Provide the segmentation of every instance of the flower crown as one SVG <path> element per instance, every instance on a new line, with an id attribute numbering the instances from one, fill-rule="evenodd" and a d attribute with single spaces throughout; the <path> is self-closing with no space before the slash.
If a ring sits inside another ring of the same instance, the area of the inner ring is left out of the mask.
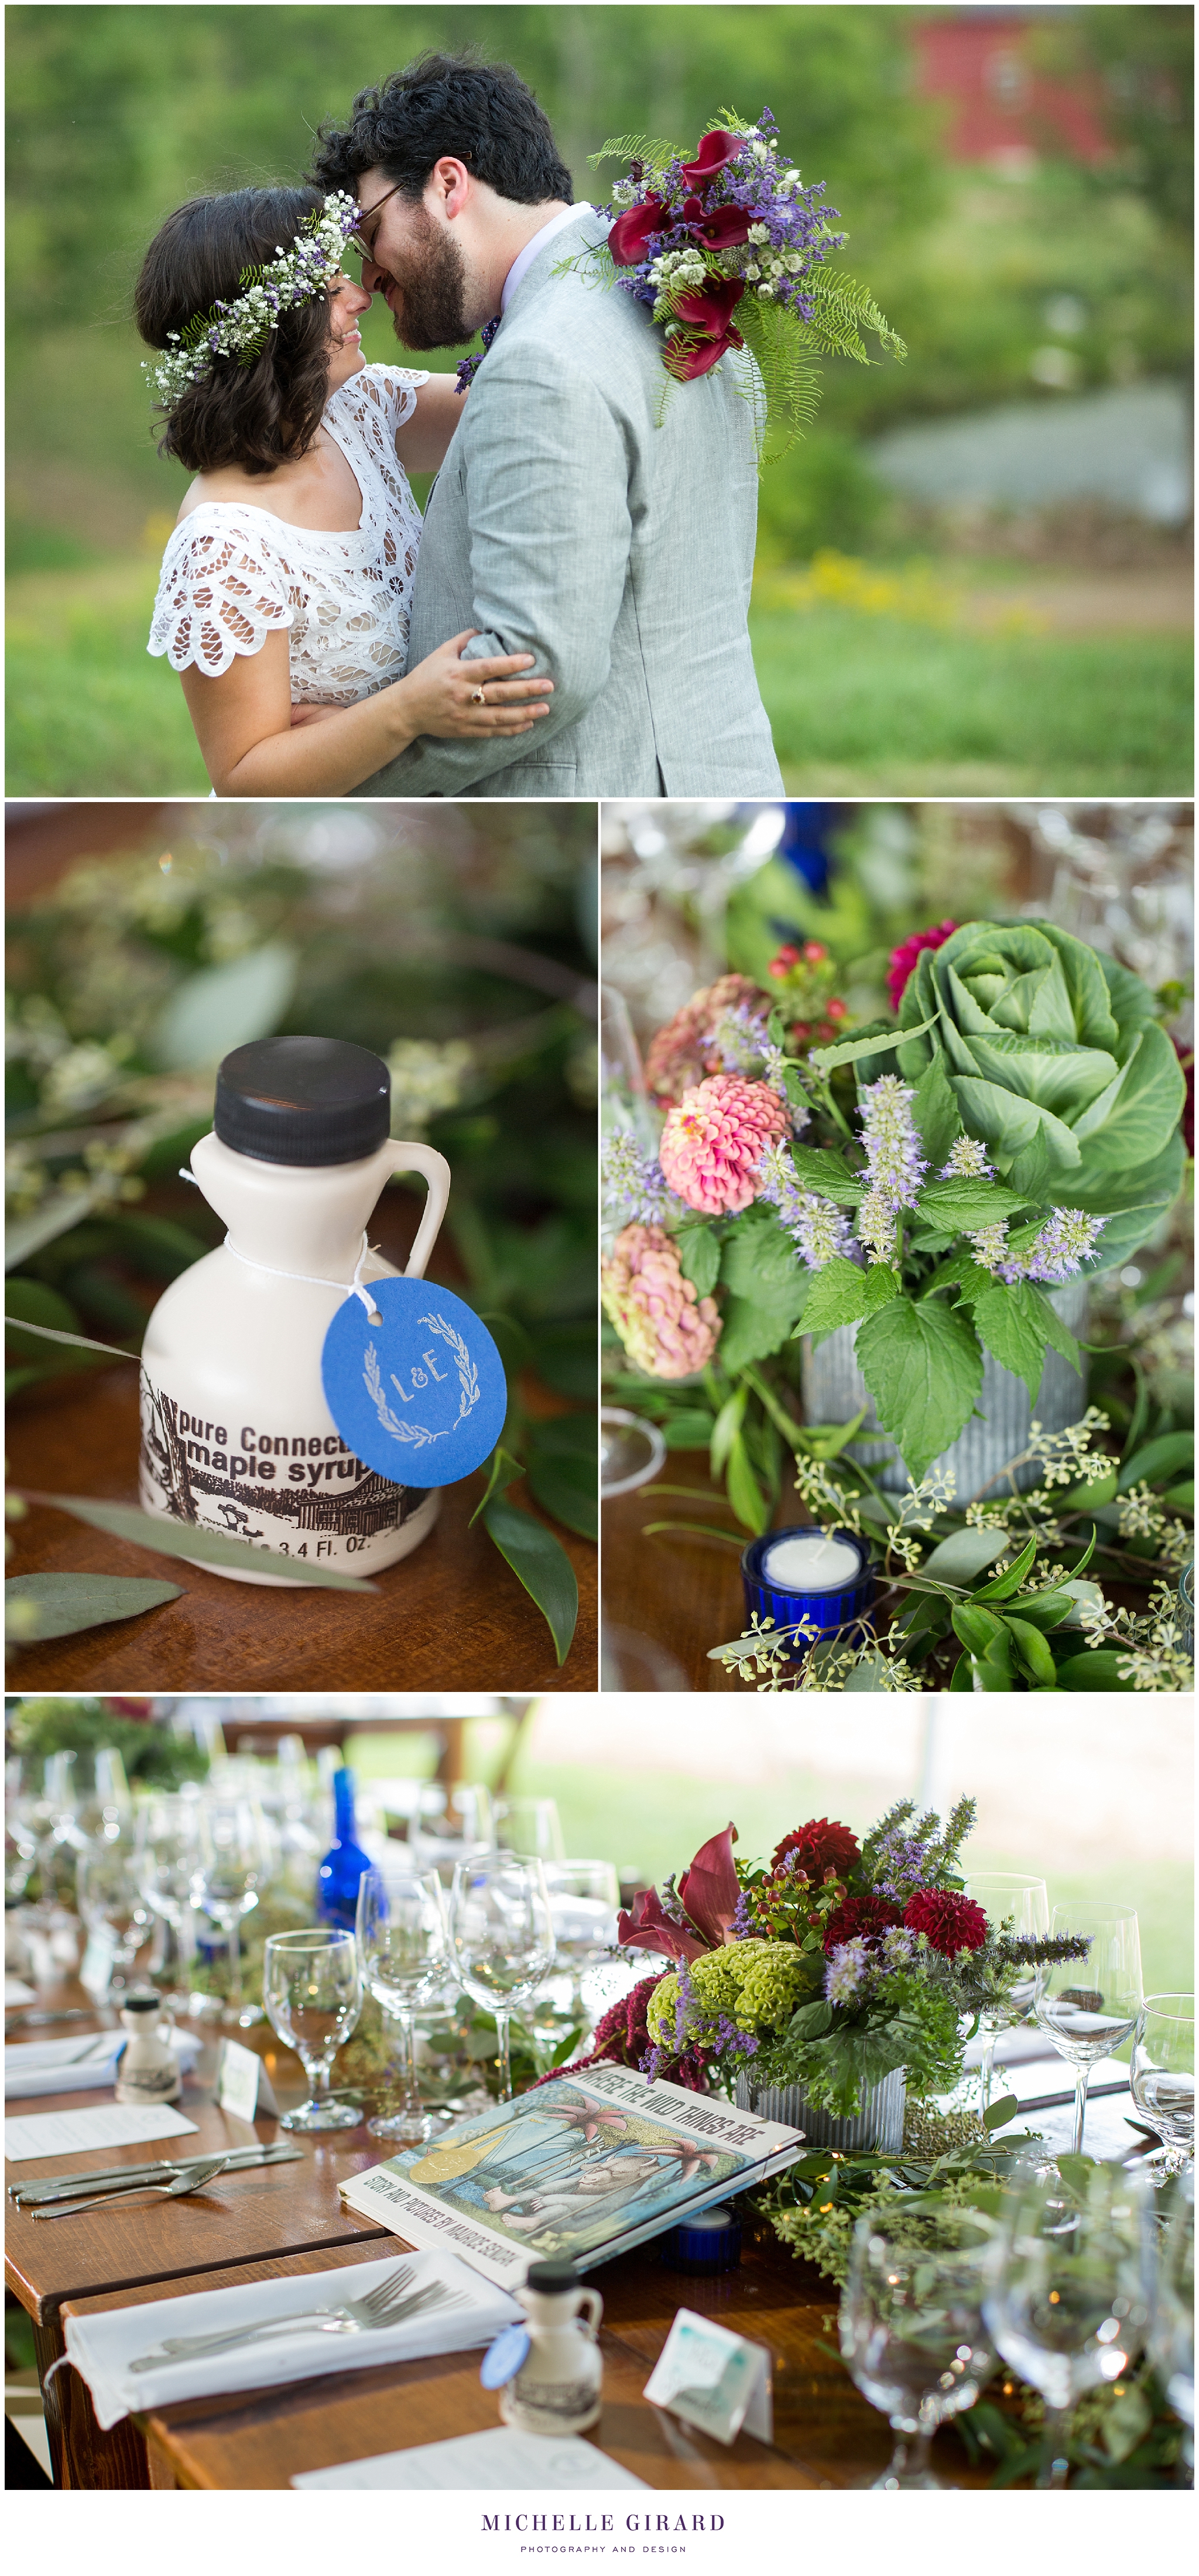
<path id="1" fill-rule="evenodd" d="M 233 302 L 216 301 L 209 313 L 194 316 L 181 333 L 168 333 L 168 349 L 156 362 L 140 362 L 166 406 L 176 403 L 190 383 L 200 383 L 216 358 L 236 356 L 239 365 L 248 365 L 261 353 L 281 314 L 319 294 L 340 269 L 346 243 L 360 223 L 360 210 L 354 198 L 341 191 L 331 193 L 301 226 L 288 252 L 279 247 L 270 266 L 243 270 L 238 281 L 243 291 Z"/>

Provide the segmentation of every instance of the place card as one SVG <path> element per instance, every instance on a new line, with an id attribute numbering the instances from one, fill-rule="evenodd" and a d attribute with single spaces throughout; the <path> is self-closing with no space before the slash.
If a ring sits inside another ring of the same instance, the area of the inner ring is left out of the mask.
<path id="1" fill-rule="evenodd" d="M 31 1987 L 18 1977 L 6 1977 L 4 1983 L 4 2003 L 5 2009 L 37 2002 L 36 1989 Z"/>
<path id="2" fill-rule="evenodd" d="M 641 2488 L 646 2484 L 590 2443 L 578 2437 L 548 2438 L 503 2427 L 292 2476 L 292 2488 L 463 2490 L 531 2493 Z"/>
<path id="3" fill-rule="evenodd" d="M 217 2080 L 216 2097 L 218 2106 L 227 2113 L 248 2122 L 253 2122 L 257 2111 L 278 2117 L 278 2108 L 265 2063 L 253 2050 L 227 2037 L 222 2044 Z"/>
<path id="4" fill-rule="evenodd" d="M 108 1996 L 116 1957 L 120 1946 L 119 1938 L 112 1926 L 100 1922 L 90 1932 L 79 1971 L 80 1981 L 96 2001 L 102 2001 Z"/>
<path id="5" fill-rule="evenodd" d="M 742 2428 L 767 2444 L 773 2441 L 771 2368 L 768 2350 L 683 2307 L 676 2314 L 669 2337 L 643 2395 L 649 2400 L 730 2447 Z"/>
<path id="6" fill-rule="evenodd" d="M 4 2152 L 6 2161 L 22 2162 L 197 2133 L 196 2124 L 167 2105 L 114 2105 L 6 2118 L 4 2124 Z"/>

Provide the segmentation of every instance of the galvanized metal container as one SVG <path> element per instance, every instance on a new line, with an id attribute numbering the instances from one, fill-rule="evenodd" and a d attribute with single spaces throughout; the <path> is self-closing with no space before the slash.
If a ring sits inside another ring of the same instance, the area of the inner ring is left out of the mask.
<path id="1" fill-rule="evenodd" d="M 898 2154 L 902 2146 L 906 2100 L 906 2072 L 898 2068 L 867 2092 L 861 2112 L 854 2119 L 838 2119 L 811 2104 L 801 2086 L 755 2087 L 751 2077 L 741 2071 L 736 2078 L 736 2107 L 751 2110 L 760 2117 L 803 2131 L 807 2146 L 841 2151 L 872 2150 Z"/>
<path id="2" fill-rule="evenodd" d="M 956 1506 L 963 1507 L 1027 1446 L 1033 1415 L 1044 1429 L 1057 1432 L 1080 1420 L 1087 1406 L 1086 1372 L 1080 1377 L 1061 1354 L 1049 1348 L 1035 1408 L 1031 1407 L 1026 1384 L 984 1351 L 983 1380 L 975 1415 L 935 1465 L 954 1471 Z M 855 1359 L 856 1326 L 843 1326 L 812 1350 L 810 1337 L 804 1336 L 802 1347 L 802 1388 L 805 1417 L 811 1424 L 849 1421 L 866 1406 L 865 1437 L 850 1444 L 846 1455 L 871 1469 L 884 1490 L 907 1491 L 913 1482 L 893 1442 L 880 1433 L 871 1398 Z M 1048 1293 L 1055 1311 L 1076 1338 L 1086 1330 L 1088 1283 L 1080 1278 Z M 1024 1490 L 1038 1482 L 1040 1471 L 1033 1465 L 1017 1470 L 1016 1482 Z"/>

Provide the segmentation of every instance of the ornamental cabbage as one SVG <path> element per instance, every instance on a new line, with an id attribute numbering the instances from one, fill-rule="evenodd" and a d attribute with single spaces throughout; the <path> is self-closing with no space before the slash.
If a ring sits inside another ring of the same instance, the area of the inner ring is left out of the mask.
<path id="1" fill-rule="evenodd" d="M 1001 1178 L 1038 1205 L 1060 1204 L 1108 1219 L 1100 1239 L 1097 1266 L 1117 1265 L 1145 1238 L 1181 1186 L 1184 1155 L 1178 1130 L 1186 1089 L 1178 1058 L 1158 1018 L 1154 996 L 1138 977 L 1051 923 L 974 923 L 957 930 L 941 947 L 921 953 L 902 996 L 899 1028 L 922 1031 L 898 1046 L 900 1069 L 913 1080 L 939 1055 L 969 1135 L 986 1143 Z"/>

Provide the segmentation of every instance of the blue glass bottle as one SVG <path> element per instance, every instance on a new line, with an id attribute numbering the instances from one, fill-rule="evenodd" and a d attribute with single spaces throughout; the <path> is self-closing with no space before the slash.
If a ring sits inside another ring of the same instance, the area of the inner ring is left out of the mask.
<path id="1" fill-rule="evenodd" d="M 332 1775 L 335 1806 L 335 1839 L 317 1870 L 317 1910 L 321 1919 L 353 1932 L 355 1928 L 358 1889 L 361 1876 L 373 1864 L 355 1840 L 354 1789 L 352 1772 L 344 1766 Z"/>

